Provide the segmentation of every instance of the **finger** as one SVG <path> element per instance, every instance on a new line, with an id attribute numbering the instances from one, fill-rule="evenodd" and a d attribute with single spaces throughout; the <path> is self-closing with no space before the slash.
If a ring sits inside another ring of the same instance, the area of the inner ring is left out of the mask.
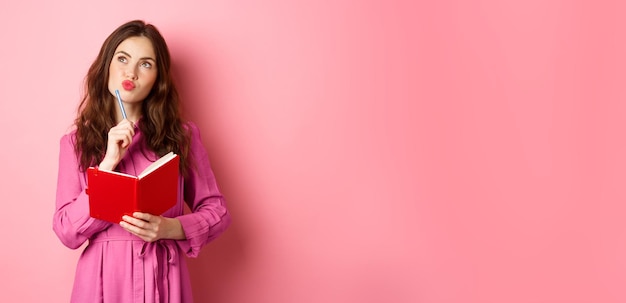
<path id="1" fill-rule="evenodd" d="M 127 130 L 132 134 L 130 135 L 134 135 L 134 126 L 135 126 L 133 122 L 129 120 L 125 119 L 120 122 L 117 127 L 122 127 L 126 130 Z"/>
<path id="2" fill-rule="evenodd" d="M 153 241 L 154 237 L 153 237 L 151 232 L 128 223 L 129 222 L 121 221 L 119 224 L 122 228 L 140 238 L 145 241 L 149 242 Z"/>
<path id="3" fill-rule="evenodd" d="M 127 119 L 122 119 L 117 125 L 117 126 L 126 125 L 132 125 L 133 123 L 133 122 Z"/>
<path id="4" fill-rule="evenodd" d="M 121 221 L 120 220 L 119 225 L 127 231 L 132 233 L 138 236 L 143 236 L 143 232 L 144 234 L 145 232 L 143 229 L 139 228 L 136 226 L 125 221 Z"/>
<path id="5" fill-rule="evenodd" d="M 122 124 L 112 127 L 109 132 L 111 134 L 125 134 L 134 135 L 134 129 L 132 125 L 128 123 L 124 124 Z"/>
<path id="6" fill-rule="evenodd" d="M 121 125 L 116 126 L 118 127 L 120 131 L 127 133 L 132 136 L 134 135 L 134 128 L 131 122 L 127 124 Z"/>
<path id="7" fill-rule="evenodd" d="M 123 222 L 128 223 L 141 229 L 146 230 L 150 228 L 150 222 L 145 221 L 140 219 L 125 215 L 125 216 L 122 217 L 123 221 Z"/>
<path id="8" fill-rule="evenodd" d="M 147 242 L 152 242 L 158 240 L 157 235 L 157 233 L 151 230 L 143 229 L 137 226 L 131 224 L 125 221 L 121 221 L 119 224 L 122 228 L 138 237 Z"/>
<path id="9" fill-rule="evenodd" d="M 123 148 L 125 148 L 129 146 L 132 142 L 132 136 L 129 134 L 125 134 L 121 137 L 123 138 L 120 145 Z"/>
<path id="10" fill-rule="evenodd" d="M 148 213 L 138 212 L 134 212 L 133 215 L 133 217 L 140 219 L 144 221 L 151 222 L 155 221 L 155 216 L 152 215 Z"/>
<path id="11" fill-rule="evenodd" d="M 115 142 L 121 147 L 124 148 L 128 146 L 132 143 L 132 135 L 128 132 L 125 130 L 117 130 L 111 133 L 110 132 L 109 138 Z"/>

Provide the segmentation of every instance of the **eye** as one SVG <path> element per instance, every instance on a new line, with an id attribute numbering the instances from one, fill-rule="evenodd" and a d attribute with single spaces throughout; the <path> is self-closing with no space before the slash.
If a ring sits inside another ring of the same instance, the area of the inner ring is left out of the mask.
<path id="1" fill-rule="evenodd" d="M 152 68 L 153 65 L 149 62 L 144 62 L 140 65 L 143 67 L 148 69 Z"/>
<path id="2" fill-rule="evenodd" d="M 127 59 L 125 56 L 118 56 L 117 59 L 118 62 L 127 63 L 128 60 Z"/>

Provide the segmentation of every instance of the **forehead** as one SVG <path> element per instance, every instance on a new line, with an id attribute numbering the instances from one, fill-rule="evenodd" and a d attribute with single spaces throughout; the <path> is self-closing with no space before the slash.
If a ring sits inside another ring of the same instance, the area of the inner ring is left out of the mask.
<path id="1" fill-rule="evenodd" d="M 147 37 L 139 36 L 134 37 L 130 37 L 122 41 L 116 48 L 115 53 L 122 51 L 127 53 L 134 58 L 143 58 L 147 57 L 155 59 L 156 58 L 154 48 L 151 41 Z"/>

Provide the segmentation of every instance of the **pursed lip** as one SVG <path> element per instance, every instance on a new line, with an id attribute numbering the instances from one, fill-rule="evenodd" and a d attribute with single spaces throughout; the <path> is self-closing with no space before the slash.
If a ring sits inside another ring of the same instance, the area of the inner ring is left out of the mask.
<path id="1" fill-rule="evenodd" d="M 122 86 L 125 90 L 129 91 L 135 88 L 135 84 L 131 81 L 129 80 L 125 80 L 122 82 Z"/>

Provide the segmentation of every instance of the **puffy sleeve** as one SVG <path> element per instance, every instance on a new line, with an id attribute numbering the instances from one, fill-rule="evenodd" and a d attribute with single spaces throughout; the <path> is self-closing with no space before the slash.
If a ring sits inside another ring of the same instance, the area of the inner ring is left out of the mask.
<path id="1" fill-rule="evenodd" d="M 178 245 L 185 253 L 188 257 L 197 257 L 202 247 L 216 238 L 224 232 L 230 224 L 231 220 L 230 215 L 226 207 L 224 198 L 220 192 L 213 172 L 210 163 L 207 152 L 202 144 L 199 130 L 195 124 L 189 122 L 189 129 L 191 133 L 190 154 L 190 160 L 194 162 L 190 167 L 190 171 L 184 182 L 184 198 L 192 213 L 182 215 L 178 217 L 182 225 L 187 240 L 177 241 Z"/>
<path id="2" fill-rule="evenodd" d="M 89 216 L 89 207 L 88 196 L 85 189 L 86 185 L 85 174 L 79 170 L 78 158 L 76 155 L 72 141 L 73 133 L 64 135 L 61 139 L 60 146 L 56 199 L 56 205 L 53 220 L 53 229 L 56 234 L 63 244 L 72 249 L 78 248 L 88 239 L 96 233 L 101 231 L 109 227 L 111 223 L 105 221 L 94 219 Z"/>

